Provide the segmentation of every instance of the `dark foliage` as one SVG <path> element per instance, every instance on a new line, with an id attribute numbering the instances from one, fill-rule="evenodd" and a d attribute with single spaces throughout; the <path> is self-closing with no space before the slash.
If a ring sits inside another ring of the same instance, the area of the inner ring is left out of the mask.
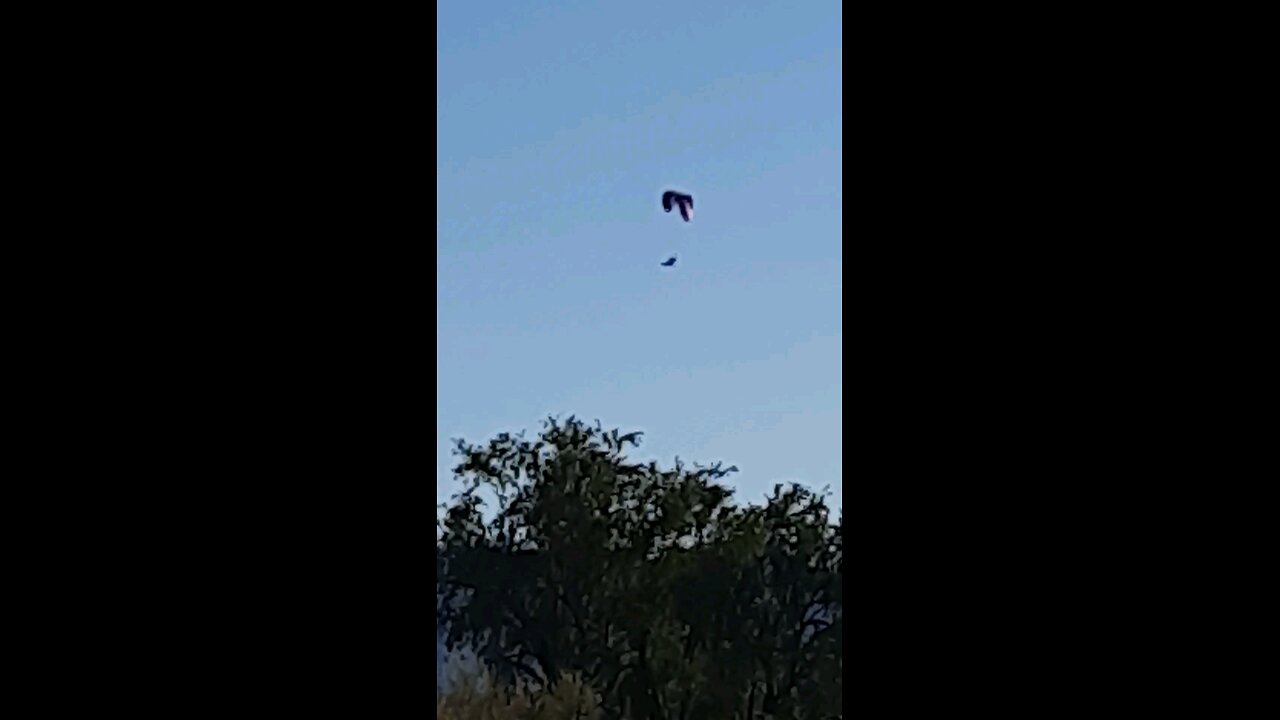
<path id="1" fill-rule="evenodd" d="M 564 672 L 576 672 L 600 694 L 605 717 L 681 719 L 830 718 L 842 715 L 842 520 L 832 523 L 823 499 L 800 486 L 778 487 L 762 507 L 731 504 L 732 491 L 719 483 L 737 468 L 676 464 L 672 469 L 628 461 L 625 450 L 640 443 L 640 433 L 620 434 L 570 418 L 562 423 L 549 418 L 537 440 L 503 434 L 481 446 L 457 442 L 457 476 L 464 486 L 445 510 L 437 551 L 437 576 L 447 601 L 441 606 L 452 642 L 479 641 L 480 656 L 502 677 L 548 684 Z M 496 499 L 497 508 L 482 516 L 482 489 Z"/>

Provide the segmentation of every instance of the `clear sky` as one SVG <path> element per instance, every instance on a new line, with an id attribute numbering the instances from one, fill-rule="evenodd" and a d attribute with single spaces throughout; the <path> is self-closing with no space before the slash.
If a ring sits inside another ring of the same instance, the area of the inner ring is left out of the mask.
<path id="1" fill-rule="evenodd" d="M 842 171 L 842 7 L 834 0 L 657 2 L 635 3 L 589 0 L 437 2 L 437 503 L 453 494 L 451 437 L 485 442 L 500 431 L 536 430 L 547 414 L 568 414 L 647 434 L 632 458 L 735 463 L 742 471 L 729 479 L 738 500 L 759 503 L 775 482 L 797 481 L 816 489 L 831 484 L 833 508 L 842 505 Z M 695 218 L 688 224 L 660 209 L 660 192 L 672 186 L 695 196 Z M 675 268 L 658 267 L 672 253 L 679 257 Z"/>

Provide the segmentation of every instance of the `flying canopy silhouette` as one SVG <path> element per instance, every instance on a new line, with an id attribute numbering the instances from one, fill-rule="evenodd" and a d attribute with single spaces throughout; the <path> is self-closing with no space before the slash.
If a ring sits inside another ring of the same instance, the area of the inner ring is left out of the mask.
<path id="1" fill-rule="evenodd" d="M 683 219 L 688 222 L 692 219 L 693 213 L 693 199 L 691 195 L 669 190 L 663 193 L 662 200 L 663 210 L 669 213 L 674 205 L 679 207 L 680 213 Z"/>

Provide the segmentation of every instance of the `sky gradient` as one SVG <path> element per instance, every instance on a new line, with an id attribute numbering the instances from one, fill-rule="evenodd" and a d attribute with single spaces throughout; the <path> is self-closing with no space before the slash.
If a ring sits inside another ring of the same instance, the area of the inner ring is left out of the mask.
<path id="1" fill-rule="evenodd" d="M 572 415 L 647 434 L 631 458 L 735 463 L 742 471 L 729 479 L 739 501 L 759 502 L 776 481 L 831 486 L 833 508 L 842 505 L 842 305 L 842 67 L 841 6 L 834 2 L 474 2 L 443 0 L 437 4 L 437 503 L 453 494 L 451 437 L 484 442 L 500 431 L 536 430 L 548 414 Z M 669 186 L 694 194 L 696 214 L 689 225 L 660 209 L 661 191 Z M 658 267 L 672 253 L 680 258 L 674 268 Z"/>

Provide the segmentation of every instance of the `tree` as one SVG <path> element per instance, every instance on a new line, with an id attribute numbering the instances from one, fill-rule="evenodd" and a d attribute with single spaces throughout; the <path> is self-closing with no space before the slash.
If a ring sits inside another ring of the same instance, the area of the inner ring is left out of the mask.
<path id="1" fill-rule="evenodd" d="M 550 417 L 536 440 L 503 434 L 481 446 L 458 440 L 456 476 L 465 485 L 445 511 L 437 551 L 437 572 L 447 601 L 444 606 L 451 641 L 478 640 L 480 654 L 503 678 L 549 684 L 564 671 L 577 671 L 600 693 L 606 718 L 827 718 L 841 715 L 842 523 L 831 525 L 823 498 L 801 487 L 777 488 L 763 507 L 735 507 L 731 491 L 718 482 L 737 469 L 677 463 L 670 469 L 627 461 L 626 448 L 639 445 L 641 433 L 608 432 L 572 417 L 562 423 Z M 498 505 L 486 521 L 481 490 L 490 492 Z"/>

